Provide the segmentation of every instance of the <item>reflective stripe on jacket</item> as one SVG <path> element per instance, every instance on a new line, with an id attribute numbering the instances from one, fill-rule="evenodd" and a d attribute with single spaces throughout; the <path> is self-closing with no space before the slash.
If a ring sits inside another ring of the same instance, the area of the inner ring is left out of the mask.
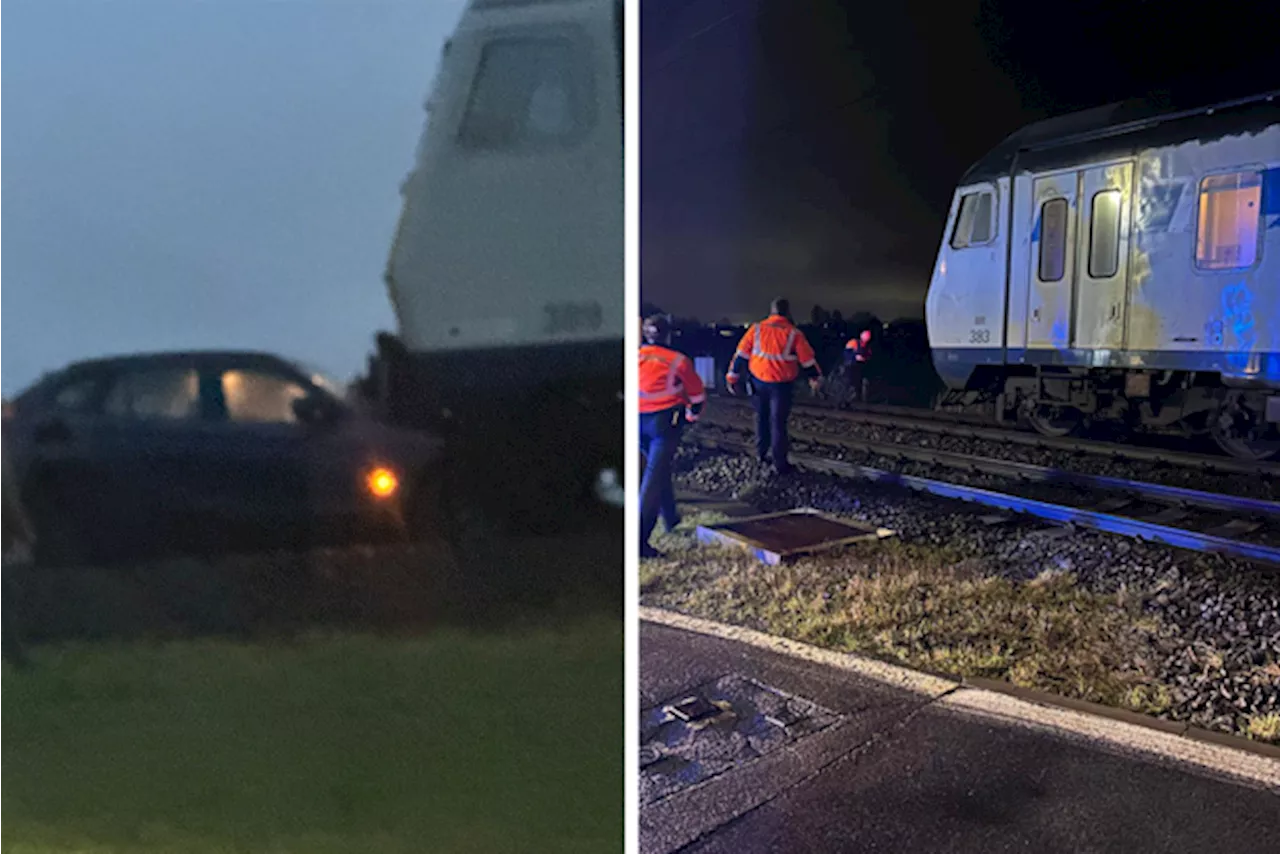
<path id="1" fill-rule="evenodd" d="M 644 413 L 660 412 L 684 405 L 687 409 L 686 415 L 690 421 L 695 421 L 706 399 L 705 387 L 694 369 L 691 360 L 677 351 L 657 345 L 643 345 L 639 352 L 639 412 Z"/>

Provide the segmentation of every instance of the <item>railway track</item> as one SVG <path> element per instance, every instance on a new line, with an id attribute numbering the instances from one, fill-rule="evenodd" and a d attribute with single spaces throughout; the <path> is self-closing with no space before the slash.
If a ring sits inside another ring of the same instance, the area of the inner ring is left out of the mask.
<path id="1" fill-rule="evenodd" d="M 791 423 L 802 432 L 837 438 L 849 445 L 859 443 L 886 456 L 918 459 L 923 462 L 934 456 L 970 457 L 1008 462 L 1011 475 L 1018 466 L 1076 472 L 1097 477 L 1108 476 L 1177 488 L 1186 488 L 1270 501 L 1280 500 L 1280 477 L 1272 474 L 1278 467 L 1273 464 L 1251 464 L 1241 461 L 1146 448 L 1132 448 L 1100 442 L 1081 443 L 1093 453 L 1084 453 L 1074 448 L 1054 449 L 1037 437 L 996 428 L 976 428 L 864 413 L 851 413 L 797 406 Z M 707 417 L 722 416 L 746 423 L 751 409 L 742 401 L 718 401 Z"/>
<path id="2" fill-rule="evenodd" d="M 1197 551 L 1215 553 L 1280 567 L 1280 503 L 1244 497 L 1015 463 L 1009 461 L 870 442 L 802 431 L 792 431 L 798 450 L 792 454 L 792 463 L 807 470 L 901 486 L 942 497 L 966 501 L 1012 513 L 1026 514 L 1059 524 L 1072 524 Z M 711 418 L 691 436 L 703 446 L 738 452 L 750 451 L 751 441 L 743 427 Z M 866 454 L 870 459 L 861 461 L 846 458 L 852 453 Z"/>
<path id="3" fill-rule="evenodd" d="M 916 431 L 933 436 L 994 442 L 1053 452 L 1115 460 L 1135 461 L 1173 468 L 1181 468 L 1216 474 L 1241 474 L 1280 482 L 1280 464 L 1240 460 L 1229 457 L 1078 438 L 1052 438 L 1007 427 L 992 426 L 980 418 L 955 413 L 930 411 L 890 405 L 858 404 L 849 409 L 836 409 L 830 406 L 797 400 L 794 408 L 795 414 L 887 429 Z M 750 406 L 745 400 L 721 395 L 717 399 L 717 405 Z"/>

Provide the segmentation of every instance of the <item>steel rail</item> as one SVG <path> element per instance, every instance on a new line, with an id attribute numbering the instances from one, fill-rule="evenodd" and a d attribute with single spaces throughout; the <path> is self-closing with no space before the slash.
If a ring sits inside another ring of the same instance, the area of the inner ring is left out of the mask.
<path id="1" fill-rule="evenodd" d="M 1047 437 L 1010 428 L 983 426 L 962 420 L 948 413 L 936 414 L 932 411 L 897 407 L 865 405 L 853 410 L 841 410 L 797 400 L 793 411 L 807 417 L 823 417 L 841 421 L 932 433 L 936 435 L 1010 443 L 1041 449 L 1163 464 L 1212 472 L 1280 478 L 1280 464 L 1267 462 L 1252 462 L 1230 458 L 1084 439 Z M 724 397 L 719 400 L 746 406 L 745 401 Z"/>
<path id="2" fill-rule="evenodd" d="M 866 452 L 900 460 L 910 460 L 968 471 L 1010 477 L 1023 482 L 1061 484 L 1119 492 L 1163 504 L 1212 510 L 1280 520 L 1280 502 L 1238 496 L 1100 475 L 1094 475 L 968 454 L 913 447 L 908 445 L 873 441 L 802 430 L 791 430 L 791 438 L 805 442 Z M 721 423 L 713 415 L 705 421 L 712 426 Z"/>
<path id="3" fill-rule="evenodd" d="M 950 468 L 1009 477 L 1026 482 L 1073 485 L 1087 488 L 1121 492 L 1159 503 L 1280 519 L 1280 502 L 1250 498 L 1107 476 L 1087 474 L 973 455 L 917 448 L 901 445 L 843 438 L 805 431 L 791 431 L 792 438 L 812 443 L 865 451 L 884 456 L 935 464 Z"/>
<path id="4" fill-rule="evenodd" d="M 916 491 L 1032 516 L 1061 524 L 1072 524 L 1116 534 L 1148 540 L 1183 549 L 1219 554 L 1272 565 L 1280 565 L 1280 547 L 1258 544 L 1096 510 L 1068 506 L 977 487 L 967 486 L 804 454 L 792 454 L 791 463 L 803 469 L 890 485 L 902 486 Z M 745 441 L 694 434 L 689 437 L 705 447 L 726 449 L 740 452 L 749 449 Z"/>

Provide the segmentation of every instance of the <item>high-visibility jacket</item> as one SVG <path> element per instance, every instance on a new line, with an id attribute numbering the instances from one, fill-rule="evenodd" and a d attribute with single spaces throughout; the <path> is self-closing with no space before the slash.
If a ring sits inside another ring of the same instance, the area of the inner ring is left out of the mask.
<path id="1" fill-rule="evenodd" d="M 691 360 L 677 351 L 657 345 L 643 345 L 639 352 L 639 411 L 644 414 L 664 411 L 682 406 L 686 407 L 686 419 L 696 422 L 706 398 L 705 388 L 701 379 L 694 370 Z"/>
<path id="2" fill-rule="evenodd" d="M 870 354 L 870 346 L 869 342 L 864 343 L 859 337 L 849 339 L 845 346 L 845 361 L 867 362 Z"/>
<path id="3" fill-rule="evenodd" d="M 737 383 L 744 366 L 754 378 L 762 382 L 775 383 L 793 382 L 802 372 L 811 377 L 820 376 L 821 372 L 813 350 L 804 334 L 788 319 L 779 315 L 772 315 L 764 320 L 749 327 L 739 344 L 726 378 L 730 384 Z"/>

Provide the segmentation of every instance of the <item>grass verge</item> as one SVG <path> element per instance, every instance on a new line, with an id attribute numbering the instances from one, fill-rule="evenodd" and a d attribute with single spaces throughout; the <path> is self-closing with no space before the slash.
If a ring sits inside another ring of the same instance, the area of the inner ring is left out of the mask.
<path id="1" fill-rule="evenodd" d="M 1007 680 L 1014 684 L 1152 714 L 1164 712 L 1172 705 L 1168 688 L 1150 678 L 1145 671 L 1159 626 L 1123 595 L 1103 596 L 1084 590 L 1069 573 L 1045 574 L 1023 583 L 985 573 L 981 561 L 960 561 L 945 549 L 909 545 L 894 541 L 857 546 L 770 568 L 729 547 L 699 547 L 691 536 L 695 526 L 719 520 L 715 515 L 690 518 L 658 542 L 666 557 L 641 562 L 641 593 L 644 603 L 747 627 L 823 647 L 866 654 L 938 672 Z"/>
<path id="2" fill-rule="evenodd" d="M 414 639 L 316 633 L 290 643 L 235 643 L 217 640 L 45 648 L 34 671 L 3 671 L 3 847 L 6 852 L 309 852 L 618 852 L 622 845 L 622 626 L 615 618 L 481 636 L 447 632 Z"/>

